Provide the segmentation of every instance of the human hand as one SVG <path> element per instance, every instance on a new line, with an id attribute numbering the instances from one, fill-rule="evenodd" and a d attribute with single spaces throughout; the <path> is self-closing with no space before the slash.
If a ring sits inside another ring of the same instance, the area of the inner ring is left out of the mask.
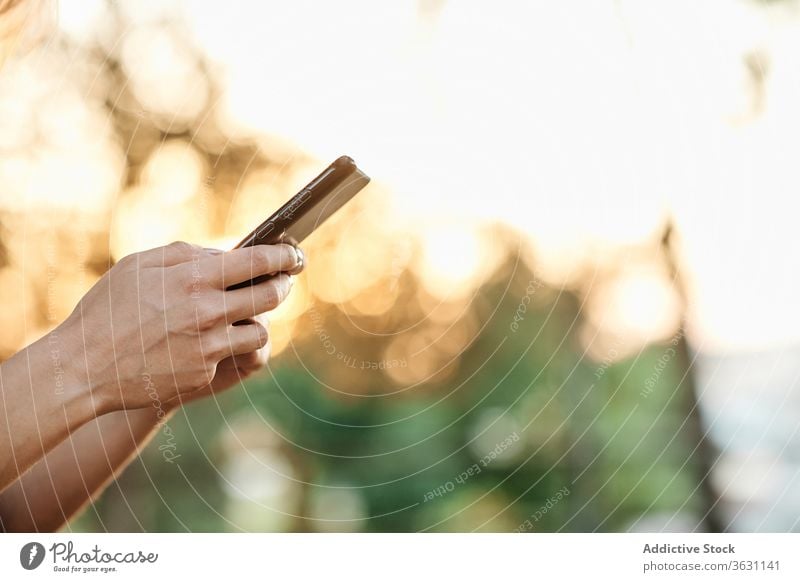
<path id="1" fill-rule="evenodd" d="M 269 320 L 266 314 L 260 314 L 235 324 L 239 325 L 260 324 L 267 330 L 267 341 L 266 345 L 255 351 L 228 357 L 219 363 L 213 380 L 209 385 L 197 390 L 187 393 L 183 393 L 164 404 L 169 408 L 173 408 L 219 393 L 239 384 L 266 365 L 271 353 L 271 342 L 269 338 Z M 299 274 L 304 270 L 306 262 L 305 255 L 299 247 L 295 247 L 298 257 L 298 265 L 287 273 L 293 275 Z"/>
<path id="2" fill-rule="evenodd" d="M 164 404 L 166 408 L 174 408 L 209 396 L 213 394 L 218 394 L 240 383 L 266 365 L 271 352 L 271 342 L 269 338 L 269 321 L 265 313 L 236 324 L 243 325 L 261 324 L 267 331 L 267 342 L 262 348 L 243 354 L 227 357 L 218 364 L 214 378 L 210 384 L 192 392 L 182 393 Z"/>
<path id="3" fill-rule="evenodd" d="M 75 310 L 59 329 L 59 335 L 82 352 L 77 372 L 89 386 L 99 412 L 148 406 L 156 399 L 166 402 L 205 388 L 212 391 L 235 382 L 237 369 L 249 370 L 260 363 L 269 340 L 267 328 L 250 318 L 276 307 L 288 296 L 292 277 L 286 273 L 302 267 L 302 255 L 289 245 L 262 245 L 225 252 L 205 249 L 184 243 L 173 244 L 125 257 L 104 275 L 79 303 Z M 230 286 L 259 276 L 280 273 L 257 285 L 226 291 Z M 212 383 L 218 371 L 223 374 L 217 384 Z M 246 320 L 246 325 L 233 325 Z"/>

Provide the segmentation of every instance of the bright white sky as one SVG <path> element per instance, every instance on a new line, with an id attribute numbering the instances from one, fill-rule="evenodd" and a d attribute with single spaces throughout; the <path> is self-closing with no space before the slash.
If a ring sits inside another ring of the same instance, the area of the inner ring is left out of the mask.
<path id="1" fill-rule="evenodd" d="M 116 49 L 138 60 L 131 76 L 148 75 L 159 84 L 159 98 L 180 97 L 183 108 L 198 107 L 182 79 L 191 78 L 195 70 L 162 38 L 159 51 L 138 50 L 158 39 L 145 31 L 165 15 L 179 13 L 188 20 L 187 36 L 208 54 L 227 78 L 222 121 L 247 133 L 278 135 L 324 161 L 347 152 L 375 178 L 391 186 L 398 214 L 439 219 L 446 210 L 468 225 L 484 220 L 501 220 L 529 234 L 542 261 L 555 279 L 609 246 L 642 241 L 658 229 L 667 211 L 676 216 L 683 238 L 692 288 L 694 339 L 708 348 L 757 348 L 800 340 L 795 212 L 800 176 L 796 170 L 800 91 L 800 22 L 778 6 L 733 0 L 647 0 L 445 1 L 437 19 L 419 17 L 417 1 L 188 2 L 176 5 L 152 0 L 121 3 L 133 23 Z M 61 13 L 62 28 L 74 35 L 101 34 L 91 27 L 102 10 L 90 11 L 86 0 L 64 0 Z M 760 53 L 768 65 L 764 109 L 757 113 L 745 56 Z M 161 68 L 182 74 L 158 82 Z"/>

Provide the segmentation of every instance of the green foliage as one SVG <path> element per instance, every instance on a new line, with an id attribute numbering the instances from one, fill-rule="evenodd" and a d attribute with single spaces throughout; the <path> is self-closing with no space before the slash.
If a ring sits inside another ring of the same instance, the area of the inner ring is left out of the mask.
<path id="1" fill-rule="evenodd" d="M 701 512 L 703 501 L 696 491 L 701 471 L 688 413 L 692 400 L 682 358 L 672 357 L 651 381 L 667 347 L 654 345 L 623 362 L 598 362 L 586 358 L 576 336 L 582 322 L 577 297 L 539 283 L 515 332 L 510 325 L 534 275 L 519 270 L 512 282 L 493 281 L 484 286 L 462 316 L 479 322 L 471 338 L 452 359 L 452 371 L 409 386 L 395 381 L 389 371 L 352 369 L 321 353 L 318 337 L 305 337 L 274 359 L 269 372 L 214 400 L 191 405 L 170 421 L 180 458 L 173 464 L 164 461 L 158 449 L 164 438 L 159 434 L 144 455 L 72 527 L 77 530 L 123 530 L 200 531 L 256 529 L 320 530 L 320 519 L 310 514 L 315 496 L 345 489 L 359 499 L 363 520 L 326 523 L 325 530 L 400 531 L 617 531 L 648 513 Z M 270 446 L 294 467 L 286 506 L 266 507 L 256 499 L 239 500 L 232 510 L 226 462 L 238 449 L 229 442 L 239 439 L 244 450 Z M 324 312 L 324 326 L 343 351 L 365 359 L 382 357 L 391 336 L 365 338 L 354 332 L 351 324 L 330 308 Z M 517 440 L 484 464 L 493 447 L 514 436 Z M 401 311 L 409 321 L 420 315 L 411 307 Z M 249 418 L 254 429 L 242 429 L 237 419 Z M 276 527 L 269 515 L 286 513 Z M 346 391 L 348 386 L 362 387 L 359 393 Z"/>

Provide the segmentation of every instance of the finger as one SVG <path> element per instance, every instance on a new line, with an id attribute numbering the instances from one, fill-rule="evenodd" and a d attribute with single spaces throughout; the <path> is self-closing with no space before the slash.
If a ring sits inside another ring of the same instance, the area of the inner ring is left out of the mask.
<path id="1" fill-rule="evenodd" d="M 269 340 L 269 336 L 266 328 L 259 323 L 255 322 L 247 325 L 227 326 L 226 330 L 227 332 L 226 336 L 227 344 L 225 352 L 226 356 L 235 356 L 251 352 L 256 351 L 266 346 Z"/>
<path id="2" fill-rule="evenodd" d="M 295 247 L 298 257 L 298 263 L 295 268 L 288 271 L 287 272 L 292 275 L 297 275 L 301 273 L 304 269 L 306 264 L 306 257 L 304 251 L 298 247 Z"/>
<path id="3" fill-rule="evenodd" d="M 296 267 L 298 263 L 298 254 L 291 245 L 283 244 L 274 245 L 259 245 L 233 250 L 219 255 L 207 257 L 201 261 L 200 270 L 209 283 L 215 287 L 224 289 L 233 285 L 253 279 L 259 276 L 288 271 Z"/>
<path id="4" fill-rule="evenodd" d="M 226 315 L 229 321 L 238 321 L 253 317 L 275 309 L 286 299 L 292 287 L 293 277 L 284 272 L 260 283 L 239 289 L 224 292 Z"/>

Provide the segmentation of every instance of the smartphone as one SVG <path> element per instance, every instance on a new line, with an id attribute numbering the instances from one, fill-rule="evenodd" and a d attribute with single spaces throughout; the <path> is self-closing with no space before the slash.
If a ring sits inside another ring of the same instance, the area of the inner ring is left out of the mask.
<path id="1" fill-rule="evenodd" d="M 240 248 L 263 244 L 275 244 L 282 243 L 297 245 L 309 236 L 312 232 L 352 198 L 369 183 L 370 178 L 357 167 L 353 159 L 348 156 L 341 156 L 242 240 L 235 248 Z M 257 283 L 270 277 L 262 276 L 250 281 L 238 284 L 228 289 L 234 289 Z"/>

